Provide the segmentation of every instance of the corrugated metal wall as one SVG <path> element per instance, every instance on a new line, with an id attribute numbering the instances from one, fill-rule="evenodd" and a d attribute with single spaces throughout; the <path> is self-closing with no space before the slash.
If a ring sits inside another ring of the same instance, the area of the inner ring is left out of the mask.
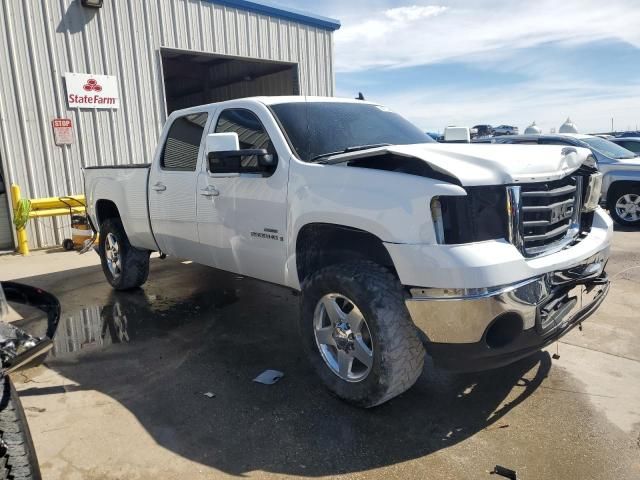
<path id="1" fill-rule="evenodd" d="M 102 9 L 83 8 L 78 0 L 1 0 L 0 7 L 0 153 L 5 179 L 21 186 L 24 196 L 39 197 L 75 194 L 83 191 L 81 166 L 110 165 L 146 162 L 152 154 L 166 115 L 159 48 L 164 47 L 294 63 L 298 64 L 300 94 L 333 96 L 332 31 L 200 0 L 105 1 Z M 120 108 L 116 110 L 68 110 L 63 76 L 65 72 L 116 75 L 119 83 Z M 30 221 L 29 234 L 32 247 L 59 245 L 65 236 L 69 236 L 67 218 Z M 54 145 L 51 121 L 55 117 L 72 118 L 75 141 L 71 146 L 59 147 Z"/>

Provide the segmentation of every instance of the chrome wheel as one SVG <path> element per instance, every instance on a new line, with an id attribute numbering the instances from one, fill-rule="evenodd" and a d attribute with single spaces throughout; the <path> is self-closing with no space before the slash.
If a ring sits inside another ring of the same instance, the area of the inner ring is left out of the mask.
<path id="1" fill-rule="evenodd" d="M 632 193 L 630 194 L 625 194 L 618 198 L 615 205 L 615 209 L 618 216 L 624 221 L 633 222 L 640 220 L 640 195 Z"/>
<path id="2" fill-rule="evenodd" d="M 349 382 L 358 382 L 364 380 L 370 372 L 373 364 L 373 344 L 371 334 L 363 315 L 354 302 L 342 295 L 335 293 L 330 293 L 322 297 L 317 304 L 314 314 L 314 331 L 316 343 L 323 359 L 332 372 L 342 379 Z"/>
<path id="3" fill-rule="evenodd" d="M 117 239 L 115 235 L 111 233 L 108 233 L 105 239 L 105 255 L 107 266 L 111 274 L 114 278 L 118 278 L 122 272 L 122 268 L 120 251 L 120 247 Z"/>

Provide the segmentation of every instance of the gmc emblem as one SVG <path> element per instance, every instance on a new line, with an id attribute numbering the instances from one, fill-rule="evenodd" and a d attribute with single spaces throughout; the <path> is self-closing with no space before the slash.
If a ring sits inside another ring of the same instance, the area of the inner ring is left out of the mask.
<path id="1" fill-rule="evenodd" d="M 555 223 L 571 217 L 572 217 L 574 208 L 573 204 L 562 204 L 556 206 L 551 209 L 550 214 L 550 223 Z"/>

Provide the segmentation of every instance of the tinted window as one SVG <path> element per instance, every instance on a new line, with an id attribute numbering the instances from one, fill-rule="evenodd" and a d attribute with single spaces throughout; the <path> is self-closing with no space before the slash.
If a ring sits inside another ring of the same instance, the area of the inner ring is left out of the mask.
<path id="1" fill-rule="evenodd" d="M 622 142 L 618 141 L 619 142 L 614 142 L 626 149 L 635 153 L 640 153 L 640 142 L 636 142 L 626 141 Z"/>
<path id="2" fill-rule="evenodd" d="M 236 132 L 238 136 L 240 149 L 265 149 L 270 154 L 275 154 L 275 149 L 264 127 L 258 118 L 253 112 L 242 109 L 230 109 L 222 112 L 218 119 L 215 131 L 217 133 Z M 242 172 L 261 171 L 258 167 L 258 161 L 256 155 L 242 156 L 240 164 Z"/>
<path id="3" fill-rule="evenodd" d="M 548 145 L 574 145 L 573 143 L 567 140 L 557 139 L 540 139 L 539 143 L 541 144 Z"/>
<path id="4" fill-rule="evenodd" d="M 586 143 L 592 148 L 602 154 L 610 158 L 617 159 L 632 158 L 636 157 L 634 153 L 608 140 L 597 137 L 580 138 L 580 140 Z"/>
<path id="5" fill-rule="evenodd" d="M 166 170 L 187 171 L 195 171 L 198 159 L 198 153 L 206 122 L 208 117 L 207 113 L 199 113 L 184 116 L 175 119 L 169 130 L 161 161 L 161 167 Z"/>
<path id="6" fill-rule="evenodd" d="M 315 102 L 298 102 L 272 105 L 272 109 L 281 124 L 293 148 L 300 159 L 308 161 L 319 155 L 335 152 L 340 152 L 350 147 L 379 144 L 401 144 L 434 143 L 433 139 L 401 116 L 384 107 L 364 103 Z"/>

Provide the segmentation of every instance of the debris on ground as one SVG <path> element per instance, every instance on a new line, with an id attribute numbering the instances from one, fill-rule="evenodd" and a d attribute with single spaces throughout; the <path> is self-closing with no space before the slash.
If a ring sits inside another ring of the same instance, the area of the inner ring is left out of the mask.
<path id="1" fill-rule="evenodd" d="M 41 413 L 45 412 L 46 410 L 46 408 L 35 407 L 31 406 L 32 407 L 25 407 L 24 410 L 32 412 Z"/>
<path id="2" fill-rule="evenodd" d="M 284 373 L 280 371 L 268 369 L 263 372 L 252 380 L 255 382 L 267 385 L 272 385 L 279 381 L 284 375 Z"/>
<path id="3" fill-rule="evenodd" d="M 494 469 L 491 473 L 492 474 L 500 475 L 501 476 L 507 478 L 511 480 L 517 480 L 517 472 L 514 470 L 498 465 L 496 465 Z"/>

